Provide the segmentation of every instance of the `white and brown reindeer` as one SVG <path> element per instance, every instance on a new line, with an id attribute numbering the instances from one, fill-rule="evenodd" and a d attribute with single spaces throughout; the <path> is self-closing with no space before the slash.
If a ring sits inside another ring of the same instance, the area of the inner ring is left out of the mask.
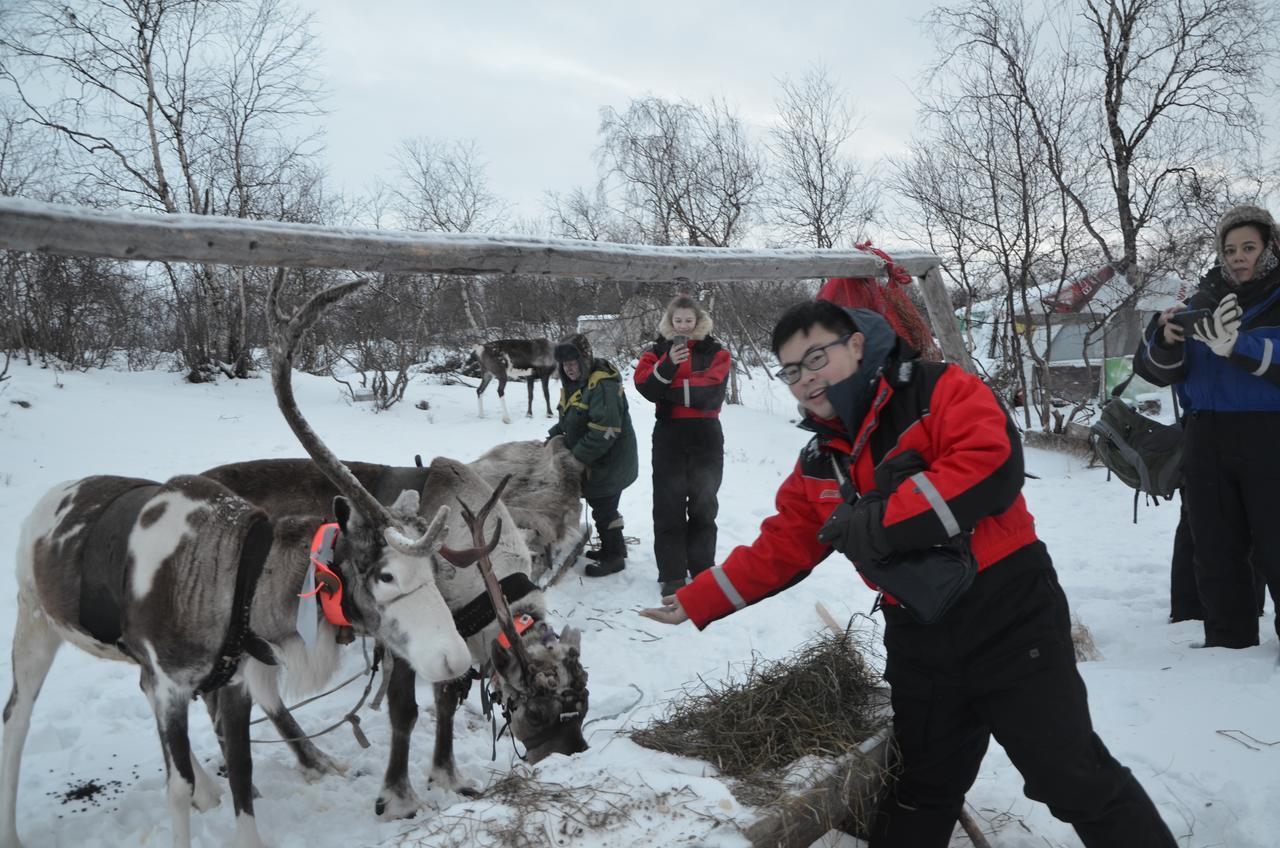
<path id="1" fill-rule="evenodd" d="M 498 607 L 506 599 L 522 633 L 509 649 L 498 641 L 501 626 L 493 600 L 478 569 L 441 567 L 437 583 L 470 649 L 474 665 L 495 679 L 515 737 L 525 746 L 527 760 L 534 762 L 552 753 L 574 754 L 587 749 L 581 730 L 588 703 L 587 675 L 580 661 L 580 633 L 567 626 L 559 634 L 548 620 L 543 592 L 531 581 L 530 528 L 514 518 L 505 499 L 521 502 L 515 494 L 499 496 L 505 486 L 540 494 L 537 525 L 573 527 L 579 508 L 577 481 L 580 468 L 557 439 L 545 446 L 537 442 L 514 442 L 494 449 L 472 465 L 437 457 L 426 467 L 399 467 L 357 462 L 346 463 L 370 491 L 385 497 L 405 487 L 420 492 L 420 510 L 426 513 L 449 505 L 485 503 L 476 520 L 483 524 L 484 548 L 501 591 Z M 204 472 L 273 516 L 314 509 L 328 501 L 332 486 L 309 459 L 243 461 Z M 413 666 L 392 659 L 387 694 L 392 743 L 386 775 L 374 809 L 383 819 L 413 815 L 421 804 L 408 775 L 409 742 L 418 714 Z M 443 788 L 469 794 L 475 789 L 458 775 L 453 756 L 453 717 L 471 687 L 469 676 L 434 685 L 437 730 L 430 781 Z M 482 546 L 477 543 L 464 515 L 453 514 L 445 531 L 443 559 L 457 561 L 459 550 L 476 557 Z M 303 762 L 324 756 L 307 741 L 295 748 Z M 490 486 L 486 475 L 503 472 L 505 481 Z M 283 734 L 292 719 L 277 723 Z"/>
<path id="2" fill-rule="evenodd" d="M 541 382 L 546 408 L 546 417 L 553 417 L 549 396 L 549 379 L 556 369 L 553 342 L 544 338 L 532 339 L 502 339 L 475 345 L 474 350 L 482 371 L 482 379 L 476 391 L 479 417 L 484 418 L 483 394 L 494 377 L 498 382 L 497 390 L 504 423 L 510 423 L 510 418 L 505 402 L 505 388 L 508 380 L 525 378 L 528 394 L 527 417 L 532 417 L 532 408 L 535 378 Z"/>
<path id="3" fill-rule="evenodd" d="M 17 557 L 18 613 L 13 642 L 13 688 L 5 708 L 0 796 L 0 847 L 18 847 L 16 816 L 20 761 L 35 701 L 59 646 L 66 640 L 99 657 L 132 662 L 141 668 L 141 685 L 155 713 L 165 764 L 174 846 L 190 845 L 190 807 L 205 810 L 217 804 L 221 793 L 191 752 L 187 729 L 189 703 L 198 694 L 205 697 L 224 754 L 236 816 L 235 845 L 261 846 L 253 811 L 252 765 L 248 729 L 252 697 L 278 703 L 277 661 L 291 674 L 320 685 L 336 665 L 336 629 L 319 611 L 301 610 L 299 594 L 311 564 L 311 540 L 320 518 L 286 517 L 274 520 L 215 481 L 199 476 L 176 477 L 164 484 L 130 478 L 98 476 L 58 485 L 41 499 L 23 525 Z M 417 492 L 404 492 L 389 509 L 362 488 L 313 433 L 297 409 L 290 384 L 292 352 L 298 337 L 327 304 L 355 286 L 320 293 L 280 327 L 273 349 L 273 379 L 280 409 L 327 479 L 341 495 L 332 506 L 342 530 L 324 590 L 355 629 L 375 637 L 403 660 L 399 664 L 435 681 L 454 679 L 471 665 L 471 651 L 457 631 L 436 582 L 435 568 L 449 510 L 438 510 L 430 523 L 420 513 Z M 314 642 L 303 636 L 309 611 L 315 624 Z M 462 562 L 476 555 L 449 551 L 450 558 Z M 321 758 L 308 764 L 321 769 L 332 764 Z"/>

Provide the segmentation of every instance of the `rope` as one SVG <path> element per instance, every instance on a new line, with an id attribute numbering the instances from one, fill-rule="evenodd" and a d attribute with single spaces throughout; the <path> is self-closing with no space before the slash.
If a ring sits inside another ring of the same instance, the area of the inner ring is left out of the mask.
<path id="1" fill-rule="evenodd" d="M 360 719 L 357 714 L 364 704 L 372 689 L 375 676 L 379 668 L 383 648 L 377 646 L 370 662 L 366 649 L 366 668 L 329 690 L 298 702 L 288 709 L 292 711 L 336 692 L 353 682 L 367 672 L 369 677 L 365 687 L 357 703 L 338 721 L 323 730 L 303 736 L 268 740 L 258 739 L 250 739 L 251 744 L 272 744 L 296 742 L 314 739 L 327 734 L 349 722 L 358 744 L 364 749 L 372 746 L 360 726 Z M 251 726 L 269 720 L 269 715 L 249 722 Z M 366 646 L 363 639 L 362 647 Z"/>

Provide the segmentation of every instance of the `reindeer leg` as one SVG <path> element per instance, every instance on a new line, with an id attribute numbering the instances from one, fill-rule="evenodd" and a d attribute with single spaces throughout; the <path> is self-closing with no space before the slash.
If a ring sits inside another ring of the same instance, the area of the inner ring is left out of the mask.
<path id="1" fill-rule="evenodd" d="M 484 371 L 482 375 L 481 381 L 476 391 L 478 406 L 478 417 L 484 418 L 483 401 L 483 394 L 492 379 L 492 375 L 488 371 Z"/>
<path id="2" fill-rule="evenodd" d="M 345 775 L 345 769 L 315 745 L 312 740 L 304 738 L 307 734 L 299 725 L 283 702 L 278 689 L 279 672 L 277 667 L 266 666 L 256 661 L 251 661 L 246 664 L 246 678 L 253 701 L 261 707 L 281 737 L 285 740 L 297 759 L 307 782 L 313 782 L 326 775 Z"/>
<path id="3" fill-rule="evenodd" d="M 29 595 L 19 594 L 18 617 L 12 644 L 12 690 L 3 712 L 3 765 L 0 777 L 0 845 L 10 848 L 20 848 L 16 827 L 16 802 L 22 753 L 28 732 L 34 704 L 62 640 L 45 616 L 33 607 Z"/>
<path id="4" fill-rule="evenodd" d="M 194 780 L 193 785 L 192 805 L 198 812 L 206 812 L 219 806 L 222 792 L 218 782 L 214 780 L 202 766 L 194 752 L 191 757 L 191 763 Z M 225 747 L 219 733 L 219 744 L 225 755 Z"/>
<path id="5" fill-rule="evenodd" d="M 418 707 L 415 695 L 415 673 L 409 662 L 397 657 L 393 663 L 387 691 L 388 714 L 391 726 L 391 749 L 383 786 L 375 805 L 375 812 L 380 819 L 387 820 L 412 817 L 422 804 L 412 787 L 407 768 L 411 734 L 417 720 Z"/>
<path id="6" fill-rule="evenodd" d="M 532 406 L 534 394 L 534 376 L 532 374 L 526 378 L 528 400 L 526 418 L 532 418 Z"/>
<path id="7" fill-rule="evenodd" d="M 541 381 L 545 404 L 546 404 L 546 418 L 552 418 L 553 416 L 552 409 L 550 405 L 549 392 L 549 383 L 550 375 L 548 374 L 541 377 Z"/>
<path id="8" fill-rule="evenodd" d="M 505 401 L 505 389 L 507 382 L 507 378 L 505 374 L 498 377 L 498 394 L 502 411 L 502 419 L 505 424 L 510 424 L 510 416 Z"/>
<path id="9" fill-rule="evenodd" d="M 225 686 L 218 694 L 218 724 L 236 816 L 235 848 L 264 848 L 257 828 L 253 809 L 254 791 L 252 780 L 252 761 L 249 736 L 251 700 L 244 686 L 239 684 Z"/>
<path id="10" fill-rule="evenodd" d="M 430 781 L 436 785 L 469 797 L 479 796 L 479 789 L 470 783 L 460 780 L 457 774 L 453 752 L 455 712 L 470 690 L 470 677 L 463 677 L 452 681 L 433 684 L 436 719 L 435 743 Z"/>
<path id="11" fill-rule="evenodd" d="M 183 691 L 171 680 L 158 674 L 155 669 L 144 665 L 141 686 L 151 703 L 157 722 L 158 731 L 165 760 L 167 790 L 175 848 L 190 848 L 190 810 L 194 800 L 195 779 L 188 733 L 188 706 L 191 696 L 190 691 Z M 155 650 L 150 646 L 145 646 L 152 655 Z"/>

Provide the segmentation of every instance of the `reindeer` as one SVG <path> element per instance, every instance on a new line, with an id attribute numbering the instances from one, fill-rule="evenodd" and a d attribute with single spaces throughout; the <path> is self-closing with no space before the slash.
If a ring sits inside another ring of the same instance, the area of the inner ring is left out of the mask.
<path id="1" fill-rule="evenodd" d="M 188 704 L 196 694 L 204 695 L 227 765 L 235 812 L 237 846 L 261 846 L 253 812 L 252 766 L 248 730 L 252 696 L 267 705 L 279 704 L 277 660 L 293 674 L 322 684 L 336 665 L 337 626 L 298 598 L 311 567 L 311 538 L 320 520 L 293 516 L 271 521 L 264 513 L 213 480 L 200 476 L 177 477 L 164 484 L 130 478 L 99 476 L 61 484 L 44 496 L 24 523 L 17 556 L 18 616 L 13 643 L 13 689 L 5 709 L 0 797 L 0 846 L 17 847 L 16 809 L 20 759 L 35 701 L 59 645 L 66 640 L 97 656 L 135 663 L 141 670 L 141 684 L 155 714 L 167 771 L 167 789 L 175 846 L 190 845 L 190 806 L 205 811 L 218 803 L 220 792 L 191 752 L 187 730 Z M 338 610 L 344 624 L 376 638 L 400 658 L 396 664 L 435 681 L 453 679 L 467 670 L 472 654 L 453 624 L 435 575 L 437 551 L 457 564 L 476 561 L 478 552 L 446 550 L 440 545 L 450 510 L 438 509 L 429 524 L 420 512 L 417 492 L 403 492 L 388 510 L 337 461 L 301 417 L 289 382 L 296 340 L 325 307 L 360 283 L 322 291 L 288 320 L 277 309 L 279 279 L 271 297 L 278 331 L 273 350 L 273 380 L 280 409 L 325 478 L 341 493 L 332 504 L 340 531 L 330 572 L 323 573 L 325 606 Z M 316 624 L 312 648 L 301 631 L 308 618 Z M 276 722 L 298 727 L 287 714 Z M 327 757 L 303 765 L 328 766 Z"/>
<path id="2" fill-rule="evenodd" d="M 515 525 L 523 534 L 532 559 L 530 577 L 537 582 L 553 566 L 575 559 L 586 541 L 578 528 L 581 519 L 580 480 L 583 468 L 558 436 L 545 443 L 540 440 L 513 441 L 497 445 L 469 464 L 491 488 L 508 476 L 513 479 L 501 498 Z M 308 459 L 268 459 L 226 464 L 203 472 L 253 503 L 262 505 L 276 515 L 305 514 L 326 509 L 331 485 Z M 415 456 L 415 466 L 395 466 L 359 461 L 342 461 L 362 486 L 387 505 L 404 490 L 421 492 L 429 474 L 420 457 Z"/>
<path id="3" fill-rule="evenodd" d="M 587 748 L 581 729 L 588 703 L 587 676 L 580 662 L 581 633 L 567 626 L 559 635 L 546 620 L 545 599 L 530 578 L 531 558 L 525 537 L 499 497 L 506 482 L 492 488 L 477 471 L 456 460 L 437 458 L 425 470 L 352 463 L 355 474 L 336 459 L 332 461 L 355 480 L 362 476 L 376 496 L 386 498 L 405 486 L 419 493 L 419 514 L 428 515 L 461 502 L 466 519 L 469 504 L 484 503 L 477 525 L 490 539 L 480 547 L 465 547 L 476 536 L 468 522 L 448 521 L 437 558 L 437 584 L 476 665 L 494 673 L 499 696 L 509 712 L 513 734 L 526 745 L 528 759 L 534 762 L 552 753 L 574 754 Z M 305 460 L 263 460 L 213 468 L 206 474 L 275 518 L 324 509 L 336 482 L 318 468 Z M 383 785 L 374 808 L 382 819 L 412 816 L 421 805 L 407 774 L 409 741 L 418 713 L 415 692 L 416 668 L 395 657 L 393 645 L 387 693 L 393 743 Z M 452 752 L 453 716 L 470 687 L 470 676 L 459 675 L 454 681 L 435 684 L 437 729 L 431 781 L 467 795 L 475 790 L 458 778 Z M 499 641 L 494 598 L 481 575 L 469 566 L 483 555 L 490 557 L 499 587 L 496 604 L 505 606 L 504 594 L 522 625 L 522 632 L 504 647 Z M 554 440 L 547 447 L 572 469 L 556 478 L 573 481 L 567 499 L 578 510 L 577 470 L 564 446 Z M 276 693 L 271 703 L 280 707 L 268 713 L 286 738 L 303 736 Z M 292 746 L 303 765 L 329 760 L 305 739 Z M 284 278 L 279 275 L 272 292 L 272 311 Z"/>
<path id="4" fill-rule="evenodd" d="M 355 462 L 347 464 L 370 491 L 386 496 L 404 485 L 420 492 L 420 511 L 425 514 L 448 505 L 485 503 L 479 514 L 490 540 L 483 545 L 514 617 L 526 627 L 509 649 L 496 640 L 500 630 L 492 596 L 475 568 L 441 568 L 437 583 L 469 648 L 474 665 L 494 676 L 514 734 L 527 749 L 527 758 L 534 762 L 552 753 L 572 754 L 587 749 L 580 729 L 587 706 L 587 675 L 580 662 L 580 632 L 568 627 L 558 634 L 547 619 L 544 595 L 530 579 L 532 562 L 526 538 L 500 495 L 508 484 L 504 479 L 496 488 L 486 483 L 485 474 L 514 469 L 513 458 L 542 454 L 549 471 L 538 466 L 531 469 L 538 483 L 551 483 L 547 490 L 533 484 L 526 467 L 524 482 L 531 491 L 541 490 L 544 502 L 560 504 L 549 509 L 550 517 L 579 509 L 576 462 L 557 440 L 550 443 L 518 442 L 496 448 L 470 466 L 454 459 L 436 458 L 426 467 L 397 467 Z M 274 516 L 321 508 L 329 499 L 331 484 L 311 461 L 282 459 L 241 462 L 208 470 L 204 473 Z M 411 816 L 421 805 L 407 774 L 410 737 L 418 715 L 412 666 L 391 660 L 387 698 L 393 742 L 387 770 L 374 810 L 383 819 Z M 452 754 L 453 716 L 471 687 L 469 676 L 435 685 L 436 737 L 430 780 L 438 786 L 471 795 L 475 789 L 459 778 Z M 457 559 L 456 549 L 476 558 L 480 550 L 466 521 L 449 520 L 440 558 Z M 302 762 L 328 759 L 308 742 L 293 747 Z M 281 706 L 277 723 L 283 734 L 292 721 Z M 572 482 L 562 494 L 553 490 L 562 476 Z M 545 505 L 540 521 L 550 521 Z M 523 663 L 517 651 L 527 654 Z"/>
<path id="5" fill-rule="evenodd" d="M 522 378 L 526 380 L 528 395 L 527 417 L 532 417 L 532 408 L 535 378 L 541 381 L 546 407 L 546 417 L 552 417 L 549 395 L 549 378 L 556 369 L 553 344 L 549 339 L 503 339 L 475 345 L 474 353 L 478 360 L 482 371 L 482 379 L 477 391 L 479 417 L 484 418 L 483 393 L 495 376 L 498 381 L 498 394 L 502 410 L 503 422 L 509 424 L 510 419 L 505 402 L 505 387 L 508 380 Z"/>

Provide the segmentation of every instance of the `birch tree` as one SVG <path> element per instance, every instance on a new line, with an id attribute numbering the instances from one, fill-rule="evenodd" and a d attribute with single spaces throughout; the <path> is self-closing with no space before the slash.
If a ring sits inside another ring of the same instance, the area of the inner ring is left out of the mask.
<path id="1" fill-rule="evenodd" d="M 940 67 L 983 61 L 1002 67 L 1006 85 L 998 95 L 1018 100 L 1026 109 L 1049 171 L 1100 253 L 1137 288 L 1143 284 L 1150 270 L 1143 267 L 1149 227 L 1177 215 L 1181 188 L 1192 176 L 1233 171 L 1260 139 L 1263 122 L 1256 105 L 1265 68 L 1279 48 L 1280 7 L 1269 0 L 1070 0 L 1035 12 L 1022 0 L 975 0 L 935 11 L 933 19 L 946 50 Z"/>
<path id="2" fill-rule="evenodd" d="M 778 124 L 771 130 L 768 148 L 771 154 L 769 197 L 770 216 L 784 243 L 829 248 L 839 244 L 850 245 L 864 239 L 866 228 L 875 217 L 881 200 L 875 182 L 863 171 L 848 149 L 856 130 L 855 116 L 843 93 L 823 67 L 815 67 L 797 81 L 783 79 L 782 95 L 777 102 Z"/>
<path id="3" fill-rule="evenodd" d="M 267 213 L 255 200 L 265 187 L 290 180 L 293 167 L 312 153 L 307 137 L 294 131 L 300 118 L 317 113 L 320 93 L 312 81 L 313 51 L 308 18 L 276 0 L 31 0 L 0 18 L 0 49 L 5 57 L 0 76 L 21 103 L 27 120 L 44 128 L 73 155 L 74 168 L 104 202 L 157 212 L 262 217 Z M 178 345 L 191 381 L 201 381 L 217 373 L 244 377 L 250 369 L 244 277 L 208 266 L 180 267 L 164 267 L 174 300 Z"/>
<path id="4" fill-rule="evenodd" d="M 448 141 L 418 136 L 402 142 L 396 155 L 396 179 L 390 188 L 394 206 L 407 227 L 414 230 L 463 233 L 493 231 L 505 213 L 503 202 L 489 189 L 485 165 L 475 141 Z M 486 325 L 482 302 L 474 278 L 460 277 L 454 282 L 460 295 L 468 327 L 480 338 Z"/>

